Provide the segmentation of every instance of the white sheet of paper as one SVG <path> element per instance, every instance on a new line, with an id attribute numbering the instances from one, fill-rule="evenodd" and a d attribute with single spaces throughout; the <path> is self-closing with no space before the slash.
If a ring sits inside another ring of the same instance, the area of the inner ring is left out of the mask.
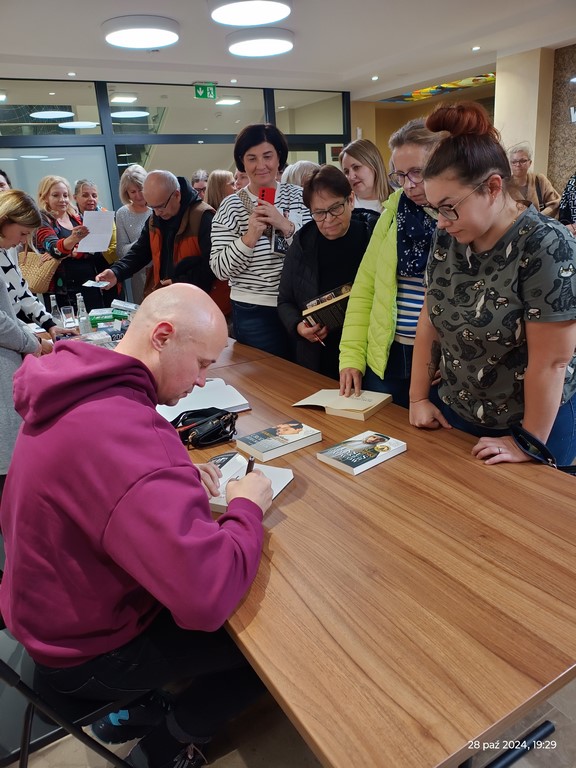
<path id="1" fill-rule="evenodd" d="M 83 215 L 83 223 L 91 233 L 81 240 L 78 245 L 79 252 L 93 253 L 105 251 L 109 247 L 112 235 L 114 219 L 114 211 L 86 211 Z"/>
<path id="2" fill-rule="evenodd" d="M 91 280 L 87 280 L 86 282 L 81 285 L 84 287 L 90 287 L 103 289 L 107 287 L 110 283 L 106 281 L 100 281 L 102 282 Z"/>

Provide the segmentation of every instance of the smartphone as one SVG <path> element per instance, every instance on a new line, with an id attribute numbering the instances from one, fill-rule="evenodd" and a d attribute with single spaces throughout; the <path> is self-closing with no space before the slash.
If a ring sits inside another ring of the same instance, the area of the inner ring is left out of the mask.
<path id="1" fill-rule="evenodd" d="M 273 205 L 275 201 L 275 196 L 276 190 L 272 188 L 261 188 L 258 195 L 260 199 L 265 201 Z"/>

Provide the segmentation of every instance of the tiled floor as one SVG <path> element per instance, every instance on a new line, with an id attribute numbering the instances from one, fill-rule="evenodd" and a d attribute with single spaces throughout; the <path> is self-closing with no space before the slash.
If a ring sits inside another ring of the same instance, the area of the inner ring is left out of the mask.
<path id="1" fill-rule="evenodd" d="M 319 768 L 319 763 L 271 697 L 267 697 L 232 725 L 229 732 L 207 755 L 213 768 Z M 558 729 L 547 739 L 557 741 L 557 748 L 548 750 L 543 749 L 535 750 L 515 763 L 513 768 L 576 768 L 576 680 L 538 708 L 537 715 L 541 721 L 542 716 L 552 719 Z M 32 756 L 29 768 L 105 768 L 108 764 L 75 740 L 67 738 Z M 534 724 L 534 717 L 529 716 L 523 722 L 518 732 L 510 735 L 510 739 L 529 732 Z M 494 756 L 486 754 L 476 759 L 474 768 L 484 765 Z M 391 761 L 385 760 L 381 766 L 364 766 L 361 768 L 400 768 Z M 131 745 L 123 745 L 117 749 L 119 754 L 126 755 Z"/>

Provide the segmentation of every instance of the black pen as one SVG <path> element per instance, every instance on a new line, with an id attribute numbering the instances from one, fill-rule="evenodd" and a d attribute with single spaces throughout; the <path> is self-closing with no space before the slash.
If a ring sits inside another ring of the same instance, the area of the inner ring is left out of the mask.
<path id="1" fill-rule="evenodd" d="M 248 460 L 247 469 L 245 475 L 249 474 L 253 470 L 255 462 L 255 458 L 251 455 Z"/>

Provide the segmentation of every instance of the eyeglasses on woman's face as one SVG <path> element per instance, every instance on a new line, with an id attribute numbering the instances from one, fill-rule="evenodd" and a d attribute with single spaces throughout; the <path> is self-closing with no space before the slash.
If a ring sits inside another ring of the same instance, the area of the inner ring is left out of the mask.
<path id="1" fill-rule="evenodd" d="M 459 219 L 459 215 L 457 209 L 460 205 L 482 186 L 486 183 L 487 179 L 481 182 L 468 193 L 455 203 L 451 204 L 441 205 L 437 207 L 430 205 L 426 207 L 440 215 L 441 215 L 446 219 L 450 221 L 455 221 Z"/>
<path id="2" fill-rule="evenodd" d="M 337 203 L 324 210 L 317 210 L 311 211 L 311 215 L 313 219 L 317 222 L 323 222 L 327 218 L 328 214 L 335 218 L 341 216 L 344 212 L 347 200 L 346 201 L 346 197 L 341 203 Z"/>
<path id="3" fill-rule="evenodd" d="M 513 166 L 523 166 L 528 164 L 532 161 L 529 159 L 516 159 L 509 162 Z"/>
<path id="4" fill-rule="evenodd" d="M 398 188 L 404 187 L 407 178 L 412 184 L 416 185 L 423 182 L 423 170 L 420 168 L 414 168 L 407 172 L 396 171 L 389 174 L 388 177 L 391 183 Z"/>

